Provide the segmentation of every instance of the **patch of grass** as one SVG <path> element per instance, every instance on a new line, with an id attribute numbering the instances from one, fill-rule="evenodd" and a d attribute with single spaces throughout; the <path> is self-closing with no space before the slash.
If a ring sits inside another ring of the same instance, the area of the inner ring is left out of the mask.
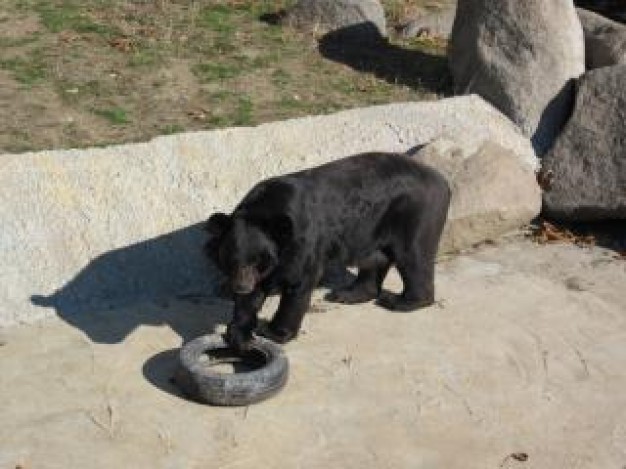
<path id="1" fill-rule="evenodd" d="M 233 125 L 242 125 L 240 126 L 251 125 L 253 122 L 252 114 L 253 112 L 253 104 L 251 99 L 247 96 L 239 96 L 235 114 L 233 121 Z"/>
<path id="2" fill-rule="evenodd" d="M 208 120 L 212 127 L 242 126 L 246 126 L 255 124 L 254 113 L 254 104 L 251 97 L 230 91 L 220 91 L 209 94 L 207 98 L 210 104 L 206 107 L 210 110 L 211 114 Z"/>
<path id="3" fill-rule="evenodd" d="M 261 33 L 263 40 L 267 41 L 270 43 L 278 45 L 283 45 L 286 43 L 287 39 L 285 35 L 285 29 L 278 25 L 265 25 L 265 26 Z"/>
<path id="4" fill-rule="evenodd" d="M 445 39 L 434 37 L 425 36 L 423 37 L 418 37 L 410 39 L 407 44 L 406 44 L 408 48 L 428 53 L 432 53 L 440 55 L 445 55 L 447 46 L 447 42 Z"/>
<path id="5" fill-rule="evenodd" d="M 290 82 L 291 78 L 291 74 L 286 70 L 282 68 L 277 68 L 279 69 L 274 70 L 271 75 L 273 83 L 277 86 L 280 87 L 284 86 Z"/>
<path id="6" fill-rule="evenodd" d="M 237 51 L 237 42 L 236 37 L 237 27 L 236 23 L 241 14 L 239 10 L 222 4 L 207 6 L 200 11 L 196 20 L 196 25 L 200 28 L 204 29 L 211 35 L 203 38 L 209 47 L 207 52 L 214 56 L 233 52 Z"/>
<path id="7" fill-rule="evenodd" d="M 300 97 L 296 95 L 290 96 L 284 96 L 275 104 L 279 109 L 288 111 L 298 111 L 310 108 L 310 104 L 304 101 Z"/>
<path id="8" fill-rule="evenodd" d="M 200 12 L 196 21 L 198 25 L 209 29 L 214 32 L 229 35 L 235 32 L 236 29 L 232 21 L 234 10 L 226 5 L 215 5 L 213 6 L 205 7 Z"/>
<path id="9" fill-rule="evenodd" d="M 257 123 L 389 102 L 418 100 L 433 96 L 435 87 L 446 73 L 445 61 L 430 60 L 430 56 L 442 57 L 446 49 L 425 40 L 405 41 L 393 38 L 388 49 L 378 53 L 361 51 L 365 64 L 328 58 L 320 53 L 316 35 L 261 21 L 260 15 L 276 13 L 296 0 L 0 0 L 7 13 L 9 34 L 0 39 L 0 88 L 8 83 L 15 88 L 14 79 L 27 86 L 19 86 L 7 106 L 0 107 L 0 122 L 16 122 L 15 126 L 29 131 L 25 137 L 11 137 L 7 126 L 0 130 L 0 153 L 15 142 L 32 142 L 33 148 L 73 147 L 147 140 L 158 134 Z M 382 0 L 387 14 L 401 16 L 405 8 L 441 0 Z M 13 18 L 36 30 L 15 36 Z M 33 106 L 33 91 L 40 95 L 41 110 Z M 130 47 L 118 47 L 117 38 L 129 41 Z M 70 116 L 74 119 L 71 126 L 58 116 Z M 46 132 L 38 131 L 45 124 Z"/>
<path id="10" fill-rule="evenodd" d="M 236 98 L 236 94 L 230 91 L 226 90 L 221 90 L 209 93 L 206 98 L 212 106 L 219 106 L 219 105 L 230 101 L 235 98 Z"/>
<path id="11" fill-rule="evenodd" d="M 113 108 L 102 109 L 98 109 L 94 111 L 95 114 L 104 118 L 109 121 L 113 125 L 122 125 L 130 123 L 130 119 L 129 118 L 126 110 L 120 107 L 111 107 Z"/>
<path id="12" fill-rule="evenodd" d="M 80 3 L 72 1 L 67 0 L 58 2 L 42 1 L 38 2 L 34 9 L 39 13 L 42 24 L 51 32 L 56 33 L 66 30 L 71 30 L 80 33 L 92 33 L 104 35 L 112 35 L 117 33 L 116 29 L 104 24 L 94 21 Z"/>
<path id="13" fill-rule="evenodd" d="M 129 57 L 127 62 L 129 66 L 134 67 L 151 67 L 158 64 L 162 62 L 162 58 L 161 54 L 158 50 L 151 48 L 145 48 L 139 47 L 131 53 Z"/>
<path id="14" fill-rule="evenodd" d="M 35 42 L 39 39 L 39 33 L 34 33 L 29 36 L 14 38 L 0 37 L 0 48 L 9 48 L 26 46 Z"/>
<path id="15" fill-rule="evenodd" d="M 234 78 L 240 74 L 245 70 L 240 65 L 221 63 L 199 63 L 192 67 L 192 71 L 201 83 L 207 83 Z"/>
<path id="16" fill-rule="evenodd" d="M 5 145 L 4 144 L 4 148 L 7 153 L 24 153 L 37 150 L 38 148 L 31 143 L 23 141 L 24 142 L 10 142 Z"/>
<path id="17" fill-rule="evenodd" d="M 114 93 L 115 90 L 108 84 L 100 80 L 92 80 L 82 83 L 78 83 L 67 80 L 58 80 L 56 86 L 56 92 L 66 104 L 76 105 L 86 100 L 97 100 L 111 97 Z"/>
<path id="18" fill-rule="evenodd" d="M 96 97 L 100 97 L 109 96 L 112 92 L 109 86 L 99 80 L 90 80 L 79 86 L 80 94 L 93 96 Z"/>
<path id="19" fill-rule="evenodd" d="M 81 130 L 79 126 L 74 122 L 69 122 L 64 125 L 63 130 L 63 134 L 65 138 L 70 144 L 70 146 L 74 146 L 74 142 L 79 142 L 81 138 Z"/>
<path id="20" fill-rule="evenodd" d="M 418 11 L 422 10 L 436 10 L 447 4 L 449 5 L 451 2 L 447 0 L 383 0 L 382 2 L 385 8 L 386 17 L 389 24 L 395 24 L 412 16 Z"/>
<path id="21" fill-rule="evenodd" d="M 17 57 L 2 59 L 0 57 L 0 68 L 11 72 L 14 79 L 19 82 L 26 85 L 33 85 L 44 80 L 47 76 L 47 67 L 40 52 L 35 51 L 23 57 Z"/>
<path id="22" fill-rule="evenodd" d="M 18 153 L 36 150 L 36 148 L 32 143 L 32 137 L 28 131 L 11 127 L 5 130 L 4 134 L 5 140 L 3 147 L 10 153 Z"/>
<path id="23" fill-rule="evenodd" d="M 166 135 L 169 135 L 183 132 L 185 129 L 182 125 L 178 124 L 168 124 L 163 127 L 162 126 L 161 132 Z"/>

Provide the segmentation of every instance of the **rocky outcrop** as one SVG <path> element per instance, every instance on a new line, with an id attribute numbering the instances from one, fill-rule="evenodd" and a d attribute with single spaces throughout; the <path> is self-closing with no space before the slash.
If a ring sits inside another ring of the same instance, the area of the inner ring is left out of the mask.
<path id="1" fill-rule="evenodd" d="M 584 75 L 579 82 L 575 109 L 573 115 L 552 149 L 543 159 L 541 172 L 546 184 L 543 200 L 545 214 L 557 219 L 582 221 L 608 219 L 626 219 L 626 64 L 594 70 Z"/>
<path id="2" fill-rule="evenodd" d="M 577 11 L 584 30 L 586 64 L 588 69 L 593 69 L 613 65 L 626 63 L 626 26 L 593 12 L 578 8 Z"/>
<path id="3" fill-rule="evenodd" d="M 531 137 L 538 153 L 542 154 L 548 149 L 570 115 L 573 95 L 572 81 L 584 72 L 584 45 L 582 29 L 571 0 L 553 0 L 549 2 L 542 0 L 459 0 L 449 48 L 449 62 L 457 93 L 477 93 L 491 103 L 518 125 L 527 136 Z"/>
<path id="4" fill-rule="evenodd" d="M 412 19 L 408 21 L 396 28 L 400 36 L 406 39 L 416 37 L 434 37 L 447 39 L 451 32 L 455 16 L 455 10 L 454 5 L 450 5 L 434 10 L 423 11 Z"/>
<path id="5" fill-rule="evenodd" d="M 415 154 L 415 158 L 439 170 L 449 182 L 452 194 L 448 218 L 440 248 L 444 252 L 455 251 L 487 239 L 493 239 L 527 224 L 540 213 L 541 205 L 541 193 L 533 170 L 521 161 L 518 155 L 494 142 L 486 141 L 477 149 L 467 149 L 462 142 L 444 138 L 427 145 Z"/>
<path id="6" fill-rule="evenodd" d="M 379 0 L 299 0 L 293 7 L 288 10 L 285 20 L 288 24 L 299 28 L 324 32 L 329 32 L 349 27 L 353 28 L 358 25 L 364 25 L 374 26 L 380 36 L 386 36 L 386 22 L 383 8 Z M 363 27 L 364 35 L 370 34 L 373 29 Z"/>
<path id="7" fill-rule="evenodd" d="M 626 23 L 626 3 L 622 0 L 574 0 L 574 4 L 587 10 L 595 12 L 604 16 L 623 23 Z"/>

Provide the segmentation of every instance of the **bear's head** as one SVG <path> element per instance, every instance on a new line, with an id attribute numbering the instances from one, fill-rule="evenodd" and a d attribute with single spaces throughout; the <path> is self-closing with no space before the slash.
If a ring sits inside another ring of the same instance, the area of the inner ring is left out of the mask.
<path id="1" fill-rule="evenodd" d="M 269 276 L 278 264 L 278 251 L 276 243 L 262 227 L 240 216 L 217 213 L 209 218 L 206 228 L 211 236 L 205 247 L 207 254 L 216 264 L 221 271 L 228 277 L 232 291 L 236 294 L 250 294 L 262 280 Z"/>

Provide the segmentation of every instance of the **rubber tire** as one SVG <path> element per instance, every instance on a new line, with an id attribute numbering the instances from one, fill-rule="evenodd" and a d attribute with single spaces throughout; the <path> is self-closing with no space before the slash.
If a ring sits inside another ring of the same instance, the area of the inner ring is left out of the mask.
<path id="1" fill-rule="evenodd" d="M 251 348 L 263 355 L 266 363 L 260 368 L 251 371 L 231 374 L 212 372 L 200 362 L 200 357 L 207 351 L 229 348 L 224 339 L 220 334 L 198 337 L 183 346 L 180 351 L 180 366 L 176 376 L 176 382 L 188 396 L 201 402 L 219 406 L 243 406 L 262 401 L 276 394 L 283 388 L 287 381 L 289 368 L 287 358 L 280 346 L 264 338 L 257 337 L 250 343 Z"/>

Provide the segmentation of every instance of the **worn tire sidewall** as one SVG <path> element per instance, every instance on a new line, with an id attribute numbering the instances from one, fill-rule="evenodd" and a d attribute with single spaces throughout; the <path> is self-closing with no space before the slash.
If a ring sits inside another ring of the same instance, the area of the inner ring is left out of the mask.
<path id="1" fill-rule="evenodd" d="M 287 358 L 280 346 L 266 339 L 258 337 L 253 340 L 251 347 L 262 353 L 266 358 L 266 364 L 258 369 L 247 372 L 228 374 L 212 372 L 200 362 L 200 357 L 208 351 L 228 348 L 227 344 L 221 335 L 208 335 L 194 339 L 182 347 L 180 353 L 180 367 L 176 377 L 177 381 L 187 394 L 196 399 L 213 405 L 228 406 L 240 406 L 255 403 L 273 396 L 286 384 L 288 377 L 288 363 Z"/>

